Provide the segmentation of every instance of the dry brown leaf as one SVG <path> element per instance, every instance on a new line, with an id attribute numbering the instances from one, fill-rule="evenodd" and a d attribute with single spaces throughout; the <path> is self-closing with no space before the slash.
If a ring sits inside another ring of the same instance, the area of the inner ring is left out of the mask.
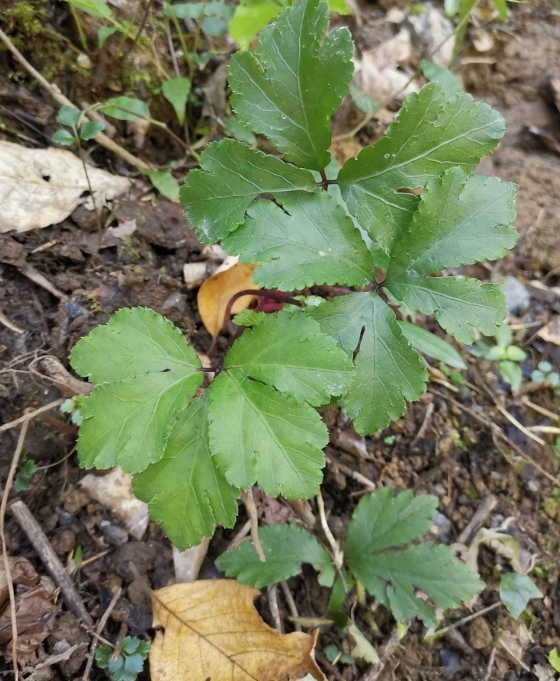
<path id="1" fill-rule="evenodd" d="M 16 596 L 15 605 L 18 636 L 17 643 L 18 664 L 25 665 L 35 660 L 38 647 L 49 634 L 60 606 L 57 602 L 58 596 L 58 591 L 51 580 L 46 577 L 40 578 L 29 561 L 23 558 L 10 558 L 9 563 L 12 580 L 16 589 Z M 11 655 L 11 646 L 8 645 L 12 639 L 12 626 L 10 605 L 8 601 L 6 576 L 4 565 L 0 566 L 0 595 L 4 601 L 0 613 L 0 646 L 4 647 L 4 656 L 7 660 Z"/>
<path id="2" fill-rule="evenodd" d="M 164 633 L 157 634 L 150 651 L 150 668 L 152 681 L 168 681 L 175 678 L 184 681 L 201 681 L 207 679 L 214 681 L 279 681 L 283 679 L 301 679 L 308 674 L 317 681 L 327 681 L 312 657 L 317 635 L 310 635 L 299 632 L 283 635 L 267 626 L 259 616 L 253 604 L 254 599 L 260 592 L 253 588 L 241 585 L 234 580 L 203 580 L 187 584 L 178 584 L 155 591 L 152 598 L 153 604 L 154 626 L 164 627 Z"/>
<path id="3" fill-rule="evenodd" d="M 258 286 L 251 281 L 251 277 L 257 265 L 246 265 L 238 262 L 227 270 L 218 272 L 205 281 L 199 289 L 197 299 L 200 316 L 206 329 L 215 338 L 221 331 L 227 306 L 233 295 L 245 289 L 258 290 Z M 231 310 L 232 314 L 236 314 L 249 307 L 253 299 L 253 296 L 243 296 L 235 301 Z"/>
<path id="4" fill-rule="evenodd" d="M 0 233 L 12 231 L 21 232 L 44 227 L 61 222 L 80 204 L 91 202 L 91 198 L 83 198 L 83 194 L 88 192 L 88 183 L 81 160 L 69 151 L 54 148 L 40 149 L 28 149 L 20 145 L 0 141 Z M 88 174 L 97 207 L 110 200 L 130 187 L 130 182 L 127 178 L 111 174 L 98 168 L 88 167 Z"/>

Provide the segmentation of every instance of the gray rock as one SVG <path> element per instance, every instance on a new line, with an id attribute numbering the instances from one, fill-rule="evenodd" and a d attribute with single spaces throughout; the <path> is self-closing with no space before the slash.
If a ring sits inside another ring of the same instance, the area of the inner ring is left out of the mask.
<path id="1" fill-rule="evenodd" d="M 509 314 L 516 315 L 525 310 L 529 307 L 531 299 L 531 295 L 524 285 L 519 282 L 516 278 L 508 275 L 505 279 L 503 286 L 507 306 Z"/>
<path id="2" fill-rule="evenodd" d="M 460 671 L 462 667 L 460 654 L 453 650 L 444 648 L 440 652 L 440 657 L 441 665 L 447 678 L 450 678 Z"/>
<path id="3" fill-rule="evenodd" d="M 432 520 L 437 529 L 437 540 L 443 543 L 447 543 L 450 541 L 453 527 L 451 521 L 444 515 L 440 513 L 436 513 L 433 517 Z"/>

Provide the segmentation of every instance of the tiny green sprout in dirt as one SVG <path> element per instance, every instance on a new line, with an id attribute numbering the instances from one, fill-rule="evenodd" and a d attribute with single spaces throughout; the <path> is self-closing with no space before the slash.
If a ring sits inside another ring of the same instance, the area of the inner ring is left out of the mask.
<path id="1" fill-rule="evenodd" d="M 57 130 L 53 135 L 52 139 L 54 143 L 64 146 L 79 146 L 81 141 L 89 141 L 105 129 L 105 123 L 98 121 L 91 121 L 84 118 L 84 112 L 70 106 L 65 105 L 60 108 L 56 118 L 57 122 L 66 127 Z"/>
<path id="2" fill-rule="evenodd" d="M 504 323 L 499 328 L 495 334 L 496 345 L 491 344 L 487 339 L 479 339 L 471 349 L 470 352 L 473 356 L 483 358 L 496 363 L 498 369 L 503 378 L 514 390 L 518 390 L 521 386 L 523 378 L 521 364 L 527 357 L 527 353 L 521 348 L 514 344 L 513 334 L 508 325 Z"/>
<path id="3" fill-rule="evenodd" d="M 67 399 L 60 405 L 59 409 L 62 413 L 67 414 L 71 414 L 71 420 L 74 425 L 79 426 L 81 425 L 83 420 L 80 411 L 82 405 L 85 398 L 85 395 L 78 395 Z"/>
<path id="4" fill-rule="evenodd" d="M 560 374 L 556 371 L 551 363 L 547 361 L 542 361 L 537 364 L 537 369 L 533 370 L 531 374 L 531 380 L 534 382 L 554 389 L 555 394 L 560 395 Z"/>
<path id="5" fill-rule="evenodd" d="M 14 480 L 13 487 L 16 492 L 26 491 L 29 490 L 31 479 L 38 470 L 36 463 L 33 459 L 28 459 L 28 452 L 24 449 L 20 457 L 20 463 L 21 465 Z"/>
<path id="6" fill-rule="evenodd" d="M 134 681 L 143 670 L 144 664 L 149 652 L 150 644 L 136 637 L 127 636 L 123 638 L 116 650 L 106 647 L 97 647 L 95 655 L 95 660 L 99 668 L 108 670 L 110 676 L 113 681 Z"/>
<path id="7" fill-rule="evenodd" d="M 71 354 L 72 368 L 96 385 L 79 410 L 83 420 L 77 447 L 82 467 L 105 469 L 117 465 L 133 475 L 135 493 L 180 550 L 213 535 L 216 525 L 234 527 L 241 492 L 257 484 L 271 497 L 312 498 L 320 489 L 329 435 L 318 409 L 338 403 L 362 435 L 378 432 L 403 415 L 408 401 L 418 400 L 427 390 L 426 362 L 419 353 L 443 356 L 451 366 L 464 366 L 458 351 L 402 324 L 401 312 L 432 315 L 445 332 L 461 343 L 473 343 L 479 333 L 494 336 L 508 315 L 501 286 L 439 272 L 503 257 L 516 243 L 514 195 L 517 186 L 473 173 L 481 158 L 491 153 L 505 132 L 501 114 L 463 92 L 447 93 L 434 81 L 408 97 L 386 136 L 338 168 L 330 155 L 331 119 L 350 89 L 354 46 L 347 28 L 329 29 L 329 5 L 319 0 L 298 0 L 261 31 L 256 50 L 234 53 L 228 69 L 234 117 L 253 135 L 267 137 L 271 154 L 233 138 L 212 142 L 201 155 L 199 168 L 188 173 L 180 194 L 186 217 L 202 243 L 217 244 L 244 264 L 254 264 L 253 281 L 261 288 L 256 294 L 285 302 L 280 311 L 239 314 L 235 321 L 243 327 L 225 355 L 207 369 L 180 329 L 156 312 L 143 308 L 123 309 L 78 342 Z M 345 547 L 347 566 L 357 580 L 399 618 L 416 614 L 431 621 L 432 609 L 417 599 L 386 547 L 404 545 L 424 533 L 434 502 L 401 493 L 393 504 L 382 494 L 360 504 L 350 526 Z M 443 607 L 457 603 L 480 584 L 468 570 L 462 582 L 434 591 L 429 580 L 443 564 L 454 570 L 451 549 L 426 542 L 409 546 L 399 554 L 415 575 L 414 582 Z M 391 530 L 395 509 L 422 507 L 422 522 L 410 518 L 396 533 Z M 363 529 L 368 506 L 382 503 L 388 514 Z M 300 297 L 311 287 L 320 287 L 326 297 Z M 384 535 L 370 546 L 367 536 Z"/>

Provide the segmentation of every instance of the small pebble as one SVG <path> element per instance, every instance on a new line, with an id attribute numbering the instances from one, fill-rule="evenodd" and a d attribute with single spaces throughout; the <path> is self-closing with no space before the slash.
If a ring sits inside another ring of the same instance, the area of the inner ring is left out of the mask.
<path id="1" fill-rule="evenodd" d="M 505 279 L 503 286 L 503 290 L 506 300 L 507 307 L 510 314 L 514 316 L 525 310 L 529 307 L 531 300 L 531 296 L 527 289 L 514 277 L 508 275 Z"/>
<path id="2" fill-rule="evenodd" d="M 461 656 L 454 650 L 443 648 L 440 652 L 441 667 L 442 665 L 445 674 L 449 679 L 462 669 L 461 660 Z"/>
<path id="3" fill-rule="evenodd" d="M 112 524 L 107 521 L 102 521 L 101 526 L 103 535 L 107 541 L 111 544 L 115 546 L 122 546 L 128 542 L 128 535 L 127 531 L 122 528 Z"/>

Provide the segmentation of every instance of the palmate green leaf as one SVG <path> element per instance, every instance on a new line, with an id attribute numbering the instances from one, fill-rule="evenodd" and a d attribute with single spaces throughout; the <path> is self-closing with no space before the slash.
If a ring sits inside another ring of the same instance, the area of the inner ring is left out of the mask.
<path id="1" fill-rule="evenodd" d="M 355 361 L 355 375 L 344 401 L 344 406 L 359 433 L 366 435 L 381 430 L 404 413 L 407 401 L 417 400 L 426 390 L 427 373 L 424 363 L 403 334 L 393 311 L 375 292 L 365 293 L 350 293 L 308 310 L 308 314 L 318 321 L 323 332 L 333 336 L 344 350 L 351 355 L 360 346 Z"/>
<path id="2" fill-rule="evenodd" d="M 503 183 L 496 177 L 468 176 L 459 168 L 455 167 L 429 182 L 423 192 L 420 201 L 409 228 L 395 245 L 386 278 L 386 284 L 410 272 L 420 275 L 435 273 L 443 269 L 476 263 L 482 260 L 495 260 L 502 257 L 515 245 L 518 233 L 510 224 L 516 217 L 514 201 L 517 186 L 511 183 Z"/>
<path id="3" fill-rule="evenodd" d="M 300 0 L 282 13 L 274 24 L 266 27 L 261 33 L 256 53 L 242 52 L 233 55 L 229 66 L 229 82 L 233 92 L 231 100 L 236 114 L 243 123 L 254 132 L 265 135 L 271 142 L 289 161 L 306 168 L 321 170 L 330 163 L 330 119 L 346 94 L 353 69 L 351 59 L 353 52 L 352 40 L 347 29 L 336 29 L 327 34 L 329 19 L 328 4 L 319 0 Z"/>
<path id="4" fill-rule="evenodd" d="M 458 607 L 461 601 L 471 598 L 483 585 L 477 576 L 464 564 L 457 561 L 451 548 L 428 542 L 407 547 L 403 546 L 425 534 L 430 528 L 437 503 L 436 498 L 423 495 L 414 498 L 411 491 L 402 492 L 395 497 L 393 488 L 383 488 L 360 500 L 349 525 L 345 545 L 345 560 L 354 575 L 376 599 L 391 610 L 396 619 L 404 621 L 416 615 L 429 625 L 435 625 L 437 621 L 431 607 L 413 594 L 416 588 L 422 589 L 440 608 Z"/>
<path id="5" fill-rule="evenodd" d="M 210 395 L 210 441 L 212 451 L 230 483 L 243 489 L 248 489 L 257 481 L 264 491 L 271 496 L 282 494 L 289 498 L 309 498 L 316 494 L 322 479 L 321 469 L 324 465 L 324 454 L 322 450 L 328 442 L 328 432 L 317 411 L 310 406 L 276 390 L 269 386 L 253 380 L 239 369 L 224 371 L 217 376 L 209 389 Z"/>
<path id="6" fill-rule="evenodd" d="M 353 365 L 348 356 L 338 347 L 334 338 L 322 333 L 319 324 L 303 312 L 282 311 L 267 316 L 265 320 L 243 334 L 233 345 L 224 362 L 225 369 L 241 369 L 253 379 L 273 386 L 280 392 L 289 393 L 298 401 L 304 401 L 314 406 L 320 406 L 329 402 L 332 396 L 342 395 L 353 377 Z"/>
<path id="7" fill-rule="evenodd" d="M 299 189 L 309 189 L 315 186 L 314 178 L 309 171 L 297 168 L 241 142 L 226 139 L 210 144 L 203 153 L 200 160 L 201 169 L 194 170 L 189 173 L 181 190 L 181 201 L 187 220 L 204 242 L 213 243 L 224 238 L 227 234 L 244 222 L 246 209 L 261 193 L 271 193 L 277 195 Z"/>
<path id="8" fill-rule="evenodd" d="M 309 563 L 318 571 L 332 564 L 331 558 L 316 538 L 309 532 L 295 525 L 279 523 L 273 525 L 260 527 L 258 531 L 260 544 L 267 561 L 262 563 L 252 542 L 246 540 L 234 549 L 224 553 L 215 561 L 218 568 L 224 571 L 227 577 L 232 577 L 242 584 L 260 588 L 283 581 L 301 573 L 302 563 Z"/>
<path id="9" fill-rule="evenodd" d="M 134 477 L 133 489 L 138 498 L 148 503 L 149 516 L 161 526 L 178 550 L 184 550 L 200 543 L 203 537 L 212 537 L 216 522 L 225 527 L 233 527 L 237 516 L 237 501 L 240 492 L 227 482 L 222 471 L 218 468 L 210 450 L 208 435 L 208 400 L 206 392 L 202 397 L 193 399 L 185 409 L 180 412 L 168 440 L 162 459 Z"/>
<path id="10" fill-rule="evenodd" d="M 404 301 L 409 308 L 427 315 L 433 314 L 442 328 L 459 341 L 468 344 L 474 342 L 476 335 L 475 329 L 486 335 L 493 336 L 508 314 L 502 287 L 496 284 L 482 284 L 477 279 L 453 277 L 442 277 L 426 278 L 410 275 L 386 287 L 399 300 Z"/>
<path id="11" fill-rule="evenodd" d="M 108 468 L 118 464 L 127 472 L 137 473 L 161 458 L 175 417 L 203 380 L 200 362 L 195 352 L 186 342 L 179 329 L 160 315 L 146 308 L 120 309 L 105 326 L 100 326 L 78 342 L 71 352 L 70 361 L 76 372 L 91 379 L 97 385 L 92 394 L 85 399 L 80 411 L 83 418 L 78 443 L 78 451 L 81 465 L 86 468 Z"/>
<path id="12" fill-rule="evenodd" d="M 451 167 L 458 166 L 467 172 L 472 171 L 482 157 L 490 153 L 504 134 L 504 121 L 502 116 L 487 104 L 474 101 L 470 95 L 461 92 L 449 97 L 435 83 L 423 87 L 419 93 L 407 97 L 397 119 L 389 128 L 386 136 L 373 146 L 364 148 L 357 158 L 348 160 L 339 173 L 341 191 L 351 213 L 387 253 L 391 251 L 408 226 L 420 199 L 409 191 L 424 187 L 429 180 Z"/>
<path id="13" fill-rule="evenodd" d="M 358 230 L 334 197 L 323 191 L 318 190 L 314 192 L 293 192 L 278 199 L 279 206 L 269 201 L 257 201 L 248 211 L 249 219 L 224 240 L 221 244 L 228 253 L 239 256 L 243 263 L 261 263 L 253 275 L 253 281 L 261 286 L 278 288 L 285 291 L 300 290 L 313 285 L 335 285 L 361 286 L 373 278 L 373 262 L 372 257 Z"/>
<path id="14" fill-rule="evenodd" d="M 462 342 L 470 343 L 475 340 L 475 328 L 487 335 L 493 335 L 507 315 L 504 297 L 500 287 L 492 284 L 483 285 L 477 280 L 452 277 L 427 278 L 423 276 L 447 268 L 476 263 L 481 260 L 502 258 L 516 242 L 517 232 L 510 224 L 516 217 L 514 203 L 515 185 L 501 182 L 496 178 L 486 178 L 482 176 L 466 176 L 460 168 L 451 168 L 439 177 L 430 181 L 422 193 L 418 208 L 407 230 L 395 245 L 384 283 L 390 293 L 413 310 L 434 315 L 443 328 Z"/>

